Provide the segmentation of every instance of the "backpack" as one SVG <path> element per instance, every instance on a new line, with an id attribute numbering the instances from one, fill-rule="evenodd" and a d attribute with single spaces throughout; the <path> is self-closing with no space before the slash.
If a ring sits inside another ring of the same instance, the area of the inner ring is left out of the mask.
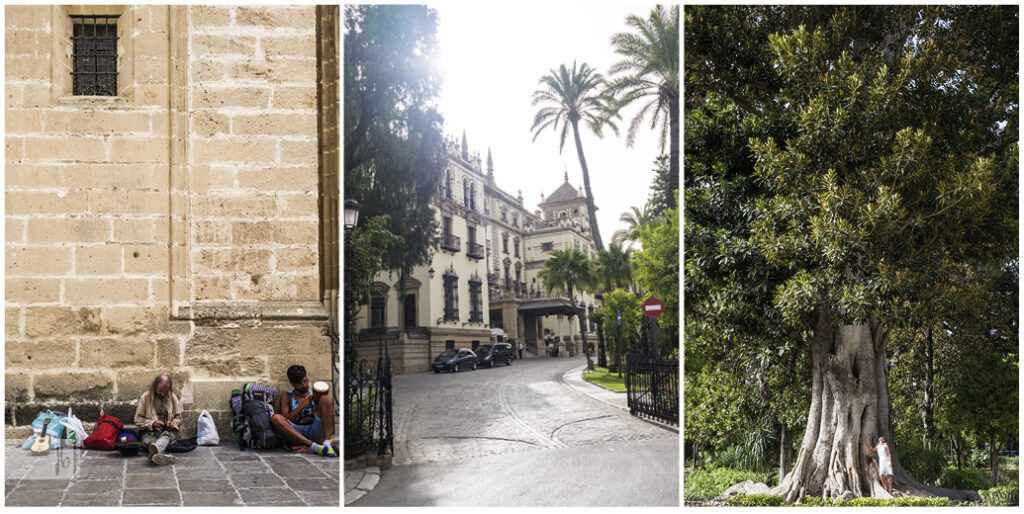
<path id="1" fill-rule="evenodd" d="M 280 438 L 273 429 L 270 420 L 274 413 L 273 401 L 277 393 L 276 388 L 246 383 L 238 393 L 233 391 L 230 403 L 234 415 L 231 422 L 232 438 L 239 446 L 242 451 L 247 448 L 260 449 L 276 448 L 280 446 Z"/>
<path id="2" fill-rule="evenodd" d="M 123 426 L 122 422 L 118 418 L 108 415 L 103 415 L 99 419 L 92 433 L 85 439 L 84 444 L 86 448 L 109 451 L 113 451 L 115 440 L 121 431 Z"/>

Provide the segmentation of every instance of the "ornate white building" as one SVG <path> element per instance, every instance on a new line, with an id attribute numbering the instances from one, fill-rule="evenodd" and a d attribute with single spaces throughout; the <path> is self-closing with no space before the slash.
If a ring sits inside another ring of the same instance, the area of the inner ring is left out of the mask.
<path id="1" fill-rule="evenodd" d="M 500 334 L 524 344 L 528 355 L 549 356 L 558 348 L 560 355 L 573 355 L 583 350 L 578 323 L 568 297 L 547 295 L 539 272 L 553 249 L 577 248 L 589 258 L 596 257 L 584 193 L 570 184 L 566 173 L 560 186 L 540 202 L 532 213 L 524 207 L 521 190 L 514 196 L 497 186 L 489 149 L 485 174 L 479 153 L 470 153 L 464 133 L 461 145 L 451 138 L 446 139 L 449 161 L 434 202 L 434 212 L 442 232 L 440 244 L 429 265 L 416 268 L 407 281 L 405 302 L 401 305 L 397 274 L 380 273 L 375 280 L 377 295 L 370 305 L 363 305 L 355 324 L 361 339 L 356 351 L 361 359 L 377 355 L 378 342 L 387 340 L 396 373 L 427 371 L 434 357 L 446 348 L 472 348 Z M 577 304 L 589 313 L 600 306 L 590 291 L 576 291 Z M 593 325 L 588 323 L 588 342 L 596 343 Z"/>

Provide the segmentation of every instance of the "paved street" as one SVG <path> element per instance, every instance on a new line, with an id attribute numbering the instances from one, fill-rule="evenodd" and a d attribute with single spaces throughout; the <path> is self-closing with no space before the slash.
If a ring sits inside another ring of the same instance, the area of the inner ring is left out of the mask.
<path id="1" fill-rule="evenodd" d="M 339 459 L 331 459 L 309 454 L 289 453 L 279 450 L 256 452 L 241 452 L 233 443 L 217 447 L 201 447 L 189 453 L 177 454 L 175 465 L 161 467 L 152 465 L 142 452 L 138 457 L 124 458 L 117 452 L 66 449 L 56 450 L 45 456 L 32 456 L 28 450 L 10 446 L 5 447 L 5 506 L 124 506 L 139 505 L 184 506 L 245 506 L 262 505 L 285 506 L 339 506 Z"/>
<path id="2" fill-rule="evenodd" d="M 393 468 L 383 472 L 378 486 L 350 506 L 459 506 L 482 505 L 525 506 L 679 506 L 678 434 L 633 417 L 625 411 L 595 399 L 567 384 L 562 377 L 568 370 L 584 366 L 584 357 L 567 359 L 538 358 L 514 361 L 512 366 L 448 374 L 423 373 L 394 377 L 396 447 Z"/>

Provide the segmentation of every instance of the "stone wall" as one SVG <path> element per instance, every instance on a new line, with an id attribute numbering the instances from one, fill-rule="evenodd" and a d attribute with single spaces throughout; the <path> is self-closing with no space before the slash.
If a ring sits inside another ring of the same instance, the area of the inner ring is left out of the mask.
<path id="1" fill-rule="evenodd" d="M 118 97 L 72 97 L 68 84 L 69 8 L 56 6 L 6 6 L 6 33 L 6 388 L 7 435 L 20 436 L 40 408 L 66 409 L 69 403 L 86 423 L 105 413 L 130 421 L 138 397 L 158 372 L 169 372 L 186 409 L 186 432 L 194 431 L 195 416 L 202 408 L 213 412 L 225 436 L 229 391 L 245 382 L 263 382 L 287 388 L 285 368 L 294 363 L 306 365 L 312 379 L 330 380 L 330 345 L 323 332 L 328 316 L 321 303 L 317 83 L 316 9 L 312 7 L 79 6 L 74 13 L 92 14 L 91 9 L 119 10 Z"/>

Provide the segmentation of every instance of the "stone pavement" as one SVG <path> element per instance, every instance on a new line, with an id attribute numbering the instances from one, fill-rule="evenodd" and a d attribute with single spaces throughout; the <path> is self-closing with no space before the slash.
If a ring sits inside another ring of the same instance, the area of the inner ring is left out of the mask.
<path id="1" fill-rule="evenodd" d="M 345 470 L 345 506 L 361 498 L 375 487 L 380 479 L 381 472 L 379 466 L 368 466 Z"/>
<path id="2" fill-rule="evenodd" d="M 123 506 L 146 505 L 177 506 L 339 506 L 340 459 L 331 459 L 308 453 L 288 453 L 281 450 L 241 451 L 231 443 L 216 447 L 201 447 L 189 453 L 175 454 L 176 462 L 169 466 L 154 466 L 141 451 L 139 456 L 126 458 L 116 452 L 63 448 L 44 456 L 32 456 L 30 452 L 14 446 L 5 446 L 5 506 Z"/>

